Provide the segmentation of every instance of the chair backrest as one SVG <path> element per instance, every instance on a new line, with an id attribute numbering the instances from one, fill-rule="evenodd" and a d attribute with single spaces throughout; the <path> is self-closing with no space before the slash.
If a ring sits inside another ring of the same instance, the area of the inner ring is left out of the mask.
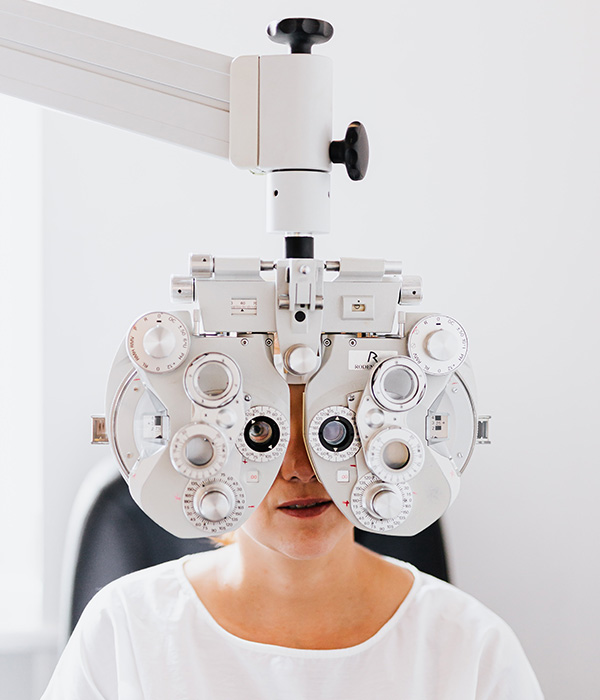
<path id="1" fill-rule="evenodd" d="M 208 538 L 180 539 L 170 534 L 157 525 L 138 507 L 129 494 L 126 484 L 111 461 L 100 464 L 91 473 L 82 486 L 75 502 L 71 517 L 63 572 L 62 635 L 65 643 L 76 624 L 82 611 L 95 593 L 112 580 L 129 573 L 189 554 L 211 549 L 215 546 Z M 440 523 L 436 523 L 423 532 L 410 538 L 385 536 L 356 530 L 355 537 L 358 542 L 379 553 L 410 562 L 423 571 L 448 581 L 448 567 Z"/>

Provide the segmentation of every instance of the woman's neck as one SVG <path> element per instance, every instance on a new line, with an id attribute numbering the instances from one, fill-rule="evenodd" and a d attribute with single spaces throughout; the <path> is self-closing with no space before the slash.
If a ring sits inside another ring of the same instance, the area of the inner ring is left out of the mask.
<path id="1" fill-rule="evenodd" d="M 331 551 L 317 558 L 295 559 L 267 548 L 251 539 L 246 533 L 240 532 L 237 542 L 202 560 L 202 555 L 188 565 L 186 572 L 204 605 L 219 624 L 234 635 L 253 641 L 297 648 L 329 649 L 355 645 L 371 637 L 393 614 L 412 586 L 412 573 L 388 562 L 357 544 L 350 538 L 339 541 Z"/>
<path id="2" fill-rule="evenodd" d="M 315 598 L 327 598 L 330 591 L 334 590 L 343 591 L 360 589 L 360 580 L 368 565 L 365 559 L 371 560 L 371 554 L 354 542 L 351 531 L 341 539 L 327 552 L 315 557 L 296 557 L 269 548 L 253 540 L 247 533 L 240 530 L 235 550 L 231 550 L 232 560 L 240 573 L 240 588 L 274 599 L 296 601 L 296 605 L 305 600 L 315 602 Z"/>

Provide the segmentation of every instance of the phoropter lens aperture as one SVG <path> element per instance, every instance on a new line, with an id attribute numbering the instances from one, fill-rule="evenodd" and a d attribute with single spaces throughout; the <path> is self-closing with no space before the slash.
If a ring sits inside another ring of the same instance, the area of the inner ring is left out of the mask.
<path id="1" fill-rule="evenodd" d="M 427 383 L 424 371 L 410 358 L 403 356 L 396 356 L 384 360 L 375 367 L 371 380 L 371 389 L 373 397 L 379 406 L 386 410 L 396 412 L 409 410 L 415 407 L 421 400 L 425 394 Z"/>
<path id="2" fill-rule="evenodd" d="M 410 462 L 410 452 L 407 445 L 400 441 L 396 440 L 387 443 L 381 453 L 381 459 L 383 463 L 388 469 L 395 470 L 403 469 Z"/>
<path id="3" fill-rule="evenodd" d="M 221 363 L 212 361 L 214 362 L 207 362 L 198 368 L 195 377 L 195 383 L 197 391 L 202 395 L 209 398 L 216 398 L 224 395 L 230 387 L 231 381 L 231 377 L 225 366 Z"/>
<path id="4" fill-rule="evenodd" d="M 185 458 L 194 466 L 203 467 L 209 464 L 213 457 L 214 453 L 213 447 L 209 439 L 199 436 L 193 437 L 185 444 Z"/>
<path id="5" fill-rule="evenodd" d="M 393 367 L 385 373 L 383 377 L 382 386 L 389 400 L 395 403 L 403 403 L 411 399 L 416 393 L 417 382 L 414 373 L 403 367 Z"/>
<path id="6" fill-rule="evenodd" d="M 273 449 L 278 444 L 280 437 L 280 430 L 278 425 L 275 420 L 267 416 L 256 416 L 247 423 L 244 432 L 244 438 L 247 446 L 257 452 L 267 452 Z"/>
<path id="7" fill-rule="evenodd" d="M 354 439 L 354 429 L 350 421 L 342 416 L 333 416 L 323 421 L 319 429 L 319 439 L 321 444 L 328 450 L 332 452 L 340 452 L 346 450 L 352 443 Z"/>

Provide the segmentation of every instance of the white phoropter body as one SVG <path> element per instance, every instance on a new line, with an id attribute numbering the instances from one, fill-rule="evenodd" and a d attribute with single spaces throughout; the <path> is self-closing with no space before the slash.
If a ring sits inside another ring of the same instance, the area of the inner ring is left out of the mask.
<path id="1" fill-rule="evenodd" d="M 108 439 L 135 501 L 158 524 L 179 537 L 221 534 L 240 526 L 261 502 L 280 469 L 290 436 L 288 383 L 306 384 L 304 414 L 307 449 L 317 475 L 338 507 L 358 528 L 395 535 L 414 534 L 438 519 L 458 494 L 460 477 L 478 440 L 487 442 L 487 420 L 477 421 L 465 330 L 451 316 L 405 313 L 404 306 L 421 302 L 420 279 L 402 276 L 401 263 L 363 259 L 318 260 L 313 257 L 313 235 L 329 231 L 331 163 L 344 163 L 351 180 L 363 179 L 368 163 L 368 143 L 363 125 L 354 121 L 341 141 L 332 141 L 332 68 L 330 59 L 310 53 L 313 45 L 329 40 L 334 29 L 325 21 L 290 17 L 267 28 L 272 40 L 290 45 L 289 55 L 228 57 L 22 0 L 0 0 L 0 91 L 38 104 L 143 134 L 229 160 L 237 167 L 266 173 L 267 229 L 286 234 L 286 256 L 280 262 L 193 255 L 188 276 L 172 279 L 173 301 L 194 304 L 193 311 L 151 312 L 133 323 L 112 366 L 106 405 Z"/>

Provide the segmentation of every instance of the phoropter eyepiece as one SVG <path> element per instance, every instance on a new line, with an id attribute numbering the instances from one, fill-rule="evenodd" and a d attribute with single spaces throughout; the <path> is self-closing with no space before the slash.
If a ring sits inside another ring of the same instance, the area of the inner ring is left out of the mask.
<path id="1" fill-rule="evenodd" d="M 246 425 L 244 431 L 244 439 L 247 446 L 252 450 L 262 453 L 268 452 L 272 450 L 278 445 L 280 438 L 280 432 L 279 427 L 275 420 L 268 416 L 258 416 L 251 419 Z"/>
<path id="2" fill-rule="evenodd" d="M 332 452 L 338 452 L 346 450 L 351 445 L 355 438 L 355 432 L 352 424 L 347 418 L 337 415 L 324 420 L 319 429 L 319 439 L 324 448 Z"/>

